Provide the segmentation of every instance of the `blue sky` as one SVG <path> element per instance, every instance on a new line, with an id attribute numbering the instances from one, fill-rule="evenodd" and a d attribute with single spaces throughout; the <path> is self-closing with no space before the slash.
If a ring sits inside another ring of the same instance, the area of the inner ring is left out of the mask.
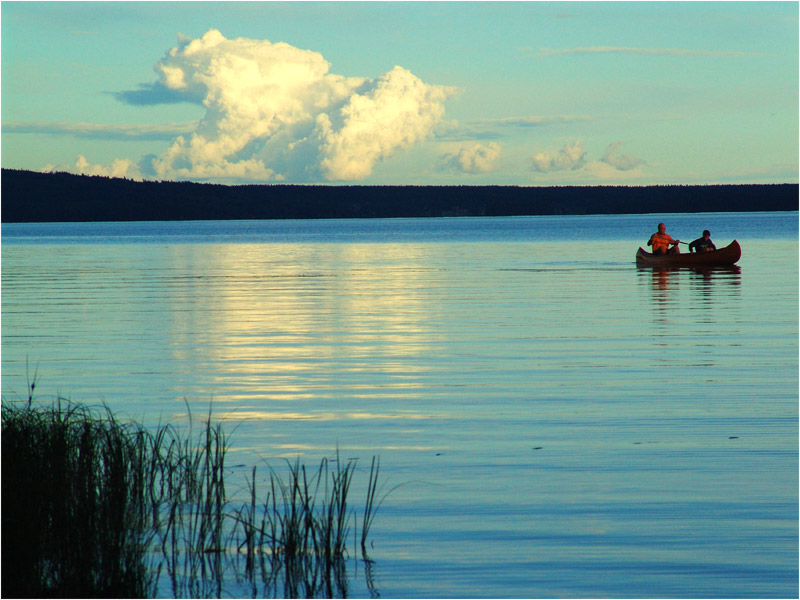
<path id="1" fill-rule="evenodd" d="M 798 182 L 798 2 L 790 2 L 140 2 L 2 2 L 2 167 L 36 170 L 54 170 L 144 178 L 244 183 L 253 182 L 378 184 L 549 185 L 763 183 Z"/>

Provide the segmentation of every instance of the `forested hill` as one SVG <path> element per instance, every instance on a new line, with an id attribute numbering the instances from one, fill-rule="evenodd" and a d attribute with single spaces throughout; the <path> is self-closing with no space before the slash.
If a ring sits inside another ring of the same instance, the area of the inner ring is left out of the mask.
<path id="1" fill-rule="evenodd" d="M 350 218 L 394 217 L 479 216 L 704 212 L 789 211 L 798 210 L 798 184 L 622 187 L 616 186 L 577 187 L 464 186 L 341 186 L 247 185 L 231 186 L 185 182 L 140 182 L 102 177 L 79 176 L 64 173 L 48 174 L 2 169 L 2 222 L 51 222 L 98 221 Z"/>

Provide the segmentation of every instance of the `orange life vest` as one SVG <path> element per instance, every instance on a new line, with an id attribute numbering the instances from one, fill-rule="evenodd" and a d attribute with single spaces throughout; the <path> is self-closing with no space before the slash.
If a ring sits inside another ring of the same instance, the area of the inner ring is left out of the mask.
<path id="1" fill-rule="evenodd" d="M 652 248 L 654 253 L 658 251 L 663 249 L 665 251 L 669 249 L 670 244 L 674 244 L 675 240 L 669 235 L 665 233 L 664 234 L 656 233 L 651 236 L 651 242 Z"/>

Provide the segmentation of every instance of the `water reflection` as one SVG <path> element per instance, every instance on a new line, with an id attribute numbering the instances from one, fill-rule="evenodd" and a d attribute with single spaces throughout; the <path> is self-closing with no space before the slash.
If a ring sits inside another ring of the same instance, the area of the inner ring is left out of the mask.
<path id="1" fill-rule="evenodd" d="M 652 301 L 654 329 L 652 333 L 653 345 L 661 350 L 656 360 L 660 363 L 680 367 L 717 367 L 720 363 L 720 354 L 727 355 L 740 343 L 732 332 L 738 329 L 741 307 L 741 267 L 665 268 L 642 267 L 638 271 L 639 282 L 649 288 Z"/>
<path id="2" fill-rule="evenodd" d="M 705 298 L 712 299 L 716 292 L 721 297 L 729 297 L 732 292 L 738 293 L 741 283 L 741 268 L 737 266 L 727 267 L 638 267 L 639 281 L 649 279 L 651 283 L 653 300 L 658 305 L 667 305 L 680 299 L 678 293 L 683 283 L 688 283 L 693 296 L 699 295 Z"/>
<path id="3" fill-rule="evenodd" d="M 201 277 L 173 283 L 169 289 L 173 295 L 172 350 L 176 362 L 191 365 L 203 364 L 213 388 L 215 402 L 236 401 L 247 416 L 265 410 L 262 401 L 280 402 L 275 409 L 269 408 L 264 414 L 286 413 L 288 418 L 297 418 L 297 410 L 284 402 L 336 397 L 346 384 L 350 396 L 403 395 L 406 399 L 418 393 L 420 374 L 431 368 L 417 358 L 426 353 L 437 336 L 428 325 L 431 302 L 431 283 L 437 280 L 416 246 L 408 244 L 359 245 L 221 244 L 216 245 L 178 245 L 170 247 L 172 266 L 177 272 L 202 273 Z M 321 418 L 327 411 L 306 414 L 306 418 Z M 394 414 L 391 418 L 414 418 L 414 415 Z"/>

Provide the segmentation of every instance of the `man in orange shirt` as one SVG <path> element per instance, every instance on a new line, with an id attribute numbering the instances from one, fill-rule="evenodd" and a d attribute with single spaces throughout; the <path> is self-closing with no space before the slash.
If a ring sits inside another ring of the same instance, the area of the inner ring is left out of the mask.
<path id="1" fill-rule="evenodd" d="M 653 254 L 676 254 L 680 253 L 678 246 L 681 240 L 674 240 L 670 235 L 666 234 L 666 227 L 664 223 L 660 223 L 658 226 L 658 231 L 652 235 L 647 243 L 648 246 L 652 246 L 653 250 Z"/>

